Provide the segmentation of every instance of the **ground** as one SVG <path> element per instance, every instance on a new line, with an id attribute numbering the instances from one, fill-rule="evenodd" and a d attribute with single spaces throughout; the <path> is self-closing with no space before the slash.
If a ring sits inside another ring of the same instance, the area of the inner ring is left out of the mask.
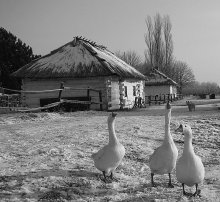
<path id="1" fill-rule="evenodd" d="M 107 116 L 109 112 L 90 111 L 66 113 L 13 113 L 0 115 L 0 140 L 1 144 L 0 151 L 0 201 L 75 201 L 79 202 L 86 201 L 94 202 L 105 201 L 122 201 L 126 202 L 145 201 L 220 201 L 220 111 L 215 104 L 197 106 L 196 111 L 189 112 L 186 106 L 176 106 L 172 103 L 171 133 L 178 148 L 180 157 L 183 147 L 183 135 L 174 131 L 181 122 L 190 124 L 193 131 L 193 144 L 195 153 L 201 157 L 206 171 L 204 182 L 198 186 L 201 191 L 201 197 L 183 197 L 181 184 L 177 181 L 174 170 L 172 174 L 173 188 L 168 188 L 168 175 L 155 176 L 156 187 L 151 187 L 150 178 L 149 157 L 158 146 L 162 143 L 164 135 L 164 105 L 147 107 L 148 108 L 128 111 L 119 111 L 116 121 L 116 133 L 121 142 L 125 146 L 126 154 L 121 165 L 116 170 L 115 176 L 117 181 L 105 184 L 102 180 L 102 175 L 94 166 L 91 154 L 97 151 L 108 142 Z M 194 192 L 195 188 L 186 187 L 187 192 Z"/>

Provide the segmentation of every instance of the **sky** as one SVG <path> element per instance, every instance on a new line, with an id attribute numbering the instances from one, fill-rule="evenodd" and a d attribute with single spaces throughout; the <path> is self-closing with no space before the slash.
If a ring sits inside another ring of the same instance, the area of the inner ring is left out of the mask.
<path id="1" fill-rule="evenodd" d="M 153 17 L 158 13 L 162 16 L 169 15 L 172 26 L 172 34 L 174 46 L 174 57 L 178 60 L 187 63 L 193 70 L 196 80 L 200 82 L 215 82 L 220 85 L 220 0 L 122 0 L 0 0 L 0 27 L 4 28 L 19 38 L 33 49 L 34 54 L 39 54 L 44 55 L 57 48 L 73 40 L 74 36 L 82 36 L 105 46 L 112 52 L 119 51 L 126 51 L 131 50 L 136 52 L 143 58 L 147 47 L 144 38 L 147 28 L 145 20 L 149 16 Z"/>

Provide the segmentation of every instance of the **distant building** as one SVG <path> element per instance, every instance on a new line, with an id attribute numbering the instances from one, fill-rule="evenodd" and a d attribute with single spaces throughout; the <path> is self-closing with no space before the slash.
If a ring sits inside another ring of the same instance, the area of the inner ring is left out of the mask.
<path id="1" fill-rule="evenodd" d="M 145 96 L 151 96 L 170 95 L 177 96 L 177 88 L 178 84 L 173 80 L 161 72 L 157 69 L 155 68 L 153 68 L 144 74 L 148 78 L 145 82 L 145 88 L 144 93 L 145 91 Z"/>
<path id="2" fill-rule="evenodd" d="M 144 98 L 144 84 L 145 76 L 134 68 L 117 57 L 105 47 L 80 37 L 75 37 L 74 40 L 64 45 L 48 54 L 29 63 L 12 74 L 13 76 L 22 78 L 22 90 L 27 91 L 37 91 L 53 89 L 59 89 L 61 82 L 64 82 L 64 86 L 72 87 L 80 90 L 75 90 L 69 91 L 65 89 L 61 96 L 69 99 L 86 100 L 86 88 L 93 88 L 102 91 L 102 95 L 103 109 L 108 110 L 129 108 L 133 106 L 137 96 Z M 26 93 L 23 95 L 25 104 L 29 107 L 37 107 L 42 106 L 46 103 L 54 102 L 58 96 L 58 92 L 36 94 Z M 90 94 L 92 101 L 97 102 L 99 101 L 99 97 L 97 93 Z M 91 105 L 91 109 L 100 109 L 98 104 Z"/>

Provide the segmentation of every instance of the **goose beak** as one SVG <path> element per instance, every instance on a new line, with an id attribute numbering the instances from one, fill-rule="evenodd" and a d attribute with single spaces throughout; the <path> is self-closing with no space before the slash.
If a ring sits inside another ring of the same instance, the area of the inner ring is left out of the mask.
<path id="1" fill-rule="evenodd" d="M 180 126 L 174 131 L 177 132 L 183 132 L 183 125 L 181 123 Z"/>
<path id="2" fill-rule="evenodd" d="M 117 113 L 116 112 L 112 112 L 112 116 L 114 119 L 117 115 Z"/>

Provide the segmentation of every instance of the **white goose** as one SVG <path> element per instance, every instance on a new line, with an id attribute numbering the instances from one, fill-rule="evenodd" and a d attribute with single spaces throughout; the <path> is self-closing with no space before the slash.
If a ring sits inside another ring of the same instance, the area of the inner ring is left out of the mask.
<path id="1" fill-rule="evenodd" d="M 109 143 L 98 151 L 97 153 L 92 154 L 92 159 L 93 157 L 95 167 L 99 170 L 103 172 L 104 178 L 104 182 L 106 182 L 106 175 L 110 173 L 110 177 L 113 181 L 113 173 L 117 167 L 118 167 L 122 160 L 125 154 L 125 150 L 124 146 L 120 143 L 116 135 L 115 130 L 115 118 L 117 114 L 113 112 L 109 115 L 108 120 L 109 139 Z"/>
<path id="2" fill-rule="evenodd" d="M 183 192 L 184 196 L 189 194 L 185 192 L 184 185 L 190 186 L 190 187 L 194 185 L 196 186 L 196 190 L 193 196 L 200 195 L 201 190 L 198 190 L 198 184 L 202 182 L 204 178 L 205 174 L 205 170 L 202 162 L 200 157 L 195 154 L 194 151 L 192 144 L 192 131 L 190 126 L 188 125 L 181 124 L 179 128 L 175 131 L 179 131 L 183 132 L 184 136 L 184 148 L 182 156 L 181 156 L 177 162 L 176 169 L 176 173 L 177 179 L 181 184 L 182 182 Z"/>
<path id="3" fill-rule="evenodd" d="M 178 151 L 176 146 L 170 133 L 170 129 L 171 111 L 171 106 L 169 102 L 168 102 L 166 106 L 165 117 L 165 135 L 164 140 L 161 146 L 157 148 L 154 152 L 150 157 L 151 180 L 152 186 L 156 186 L 153 179 L 155 173 L 156 174 L 160 174 L 160 175 L 164 174 L 168 174 L 169 176 L 169 180 L 168 187 L 174 188 L 172 187 L 174 187 L 171 182 L 171 173 L 174 168 L 175 168 L 178 155 Z"/>

